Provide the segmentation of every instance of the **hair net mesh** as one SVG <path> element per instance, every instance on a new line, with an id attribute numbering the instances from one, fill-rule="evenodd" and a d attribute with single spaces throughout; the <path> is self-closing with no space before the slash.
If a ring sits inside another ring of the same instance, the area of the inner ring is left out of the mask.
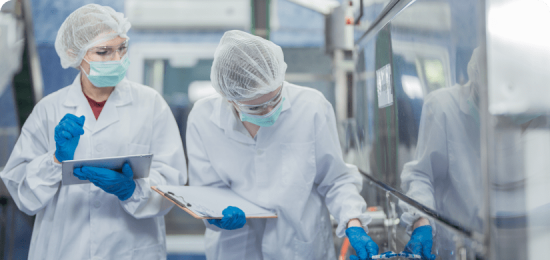
<path id="1" fill-rule="evenodd" d="M 469 79 L 469 81 L 473 83 L 480 84 L 481 78 L 481 68 L 480 68 L 482 61 L 481 59 L 485 57 L 484 56 L 481 52 L 480 47 L 476 47 L 473 52 L 470 60 L 468 63 L 467 67 L 467 71 Z"/>
<path id="2" fill-rule="evenodd" d="M 131 26 L 122 13 L 116 11 L 110 7 L 93 4 L 88 4 L 76 10 L 68 16 L 61 26 L 56 37 L 55 46 L 56 51 L 60 58 L 62 67 L 65 68 L 71 67 L 78 68 L 88 49 L 99 43 L 118 37 L 129 38 L 126 34 Z"/>
<path id="3" fill-rule="evenodd" d="M 279 87 L 283 82 L 287 66 L 284 60 L 284 56 L 281 48 L 273 43 L 260 37 L 254 36 L 245 32 L 234 30 L 225 33 L 222 38 L 219 45 L 216 50 L 211 72 L 211 78 L 212 84 L 216 91 L 229 100 L 238 100 L 236 101 L 250 100 L 273 91 Z"/>

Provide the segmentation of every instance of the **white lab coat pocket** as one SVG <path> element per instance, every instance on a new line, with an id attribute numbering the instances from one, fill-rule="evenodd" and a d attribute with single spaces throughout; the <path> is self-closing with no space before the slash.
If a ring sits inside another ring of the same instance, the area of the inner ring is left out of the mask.
<path id="1" fill-rule="evenodd" d="M 132 143 L 128 143 L 126 149 L 127 147 L 126 151 L 127 155 L 138 155 L 147 154 L 151 153 L 149 151 L 150 146 L 149 145 L 145 145 Z"/>
<path id="2" fill-rule="evenodd" d="M 286 186 L 297 186 L 309 190 L 309 188 L 313 182 L 316 174 L 315 153 L 315 142 L 308 142 L 306 143 L 285 143 L 281 144 L 282 148 L 281 165 L 282 163 L 282 184 Z"/>
<path id="3" fill-rule="evenodd" d="M 244 224 L 243 228 L 238 229 L 234 230 L 220 230 L 219 240 L 217 254 L 217 259 L 246 259 L 247 248 L 249 243 L 248 242 L 251 238 L 250 236 L 255 234 L 249 234 L 249 226 Z M 255 240 L 254 236 L 251 240 Z"/>
<path id="4" fill-rule="evenodd" d="M 148 260 L 152 260 L 156 259 L 160 260 L 162 259 L 166 259 L 165 247 L 162 243 L 157 245 L 144 247 L 142 248 L 134 249 L 132 255 L 132 260 L 141 260 L 139 259 Z"/>
<path id="5" fill-rule="evenodd" d="M 294 250 L 294 260 L 322 260 L 326 259 L 328 250 L 326 247 L 326 245 L 323 234 L 318 234 L 321 232 L 317 231 L 313 237 L 308 241 L 303 241 L 295 237 L 293 240 Z"/>

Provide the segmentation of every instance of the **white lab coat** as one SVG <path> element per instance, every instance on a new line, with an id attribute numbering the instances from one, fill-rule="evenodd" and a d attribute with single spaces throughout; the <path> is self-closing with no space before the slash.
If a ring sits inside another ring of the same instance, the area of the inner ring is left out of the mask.
<path id="1" fill-rule="evenodd" d="M 137 260 L 166 259 L 164 215 L 172 208 L 172 204 L 150 189 L 153 185 L 182 185 L 186 183 L 186 167 L 181 139 L 176 123 L 168 106 L 161 96 L 151 88 L 125 80 L 117 85 L 107 101 L 97 121 L 82 91 L 79 73 L 73 84 L 47 96 L 36 105 L 24 125 L 20 136 L 1 177 L 20 210 L 30 215 L 36 215 L 28 259 L 98 259 Z M 54 129 L 66 113 L 86 117 L 84 127 L 85 133 L 81 137 L 73 158 L 81 159 L 152 153 L 154 155 L 149 178 L 136 180 L 136 188 L 132 196 L 126 201 L 120 201 L 115 195 L 109 194 L 92 184 L 61 186 L 61 166 L 53 161 L 56 144 L 54 138 Z"/>
<path id="2" fill-rule="evenodd" d="M 464 86 L 459 85 L 438 90 L 427 96 L 423 108 L 415 159 L 405 165 L 401 177 L 401 187 L 406 195 L 435 210 L 442 216 L 474 232 L 483 233 L 484 222 L 484 187 L 482 182 L 480 128 L 478 108 L 475 107 L 472 96 L 473 91 L 471 83 Z M 524 182 L 529 179 L 525 174 L 522 148 L 526 142 L 532 142 L 530 136 L 518 130 L 519 126 L 507 128 L 499 126 L 498 136 L 492 138 L 498 140 L 492 150 L 496 152 L 498 164 L 491 166 L 493 170 L 490 177 L 491 213 L 493 218 L 503 215 L 520 216 L 525 215 L 526 192 Z M 496 244 L 501 245 L 498 251 L 499 259 L 509 258 L 516 259 L 526 255 L 521 246 L 514 246 L 514 243 L 521 243 L 525 241 L 525 229 L 516 229 L 512 226 L 503 228 L 497 223 L 499 235 L 495 238 Z M 455 234 L 448 229 L 436 224 L 430 219 L 436 235 L 435 241 L 440 259 L 454 259 L 456 255 L 454 241 Z M 400 206 L 404 211 L 402 217 L 410 233 L 412 224 L 421 216 L 420 212 L 400 201 Z M 532 120 L 527 129 L 548 128 L 545 117 Z"/>
<path id="3" fill-rule="evenodd" d="M 357 218 L 366 226 L 372 219 L 366 212 L 366 203 L 360 195 L 362 180 L 356 167 L 344 163 L 338 138 L 333 108 L 320 92 L 285 82 L 282 92 L 285 99 L 281 114 L 273 126 L 260 128 L 255 138 L 251 137 L 229 103 L 218 94 L 198 101 L 191 112 L 188 120 L 187 137 L 190 186 L 200 186 L 229 187 L 238 194 L 255 204 L 277 211 L 278 219 L 249 219 L 243 228 L 231 231 L 220 229 L 206 222 L 207 230 L 205 235 L 207 259 L 287 259 L 336 259 L 332 236 L 329 212 L 338 220 L 338 226 L 336 232 L 339 237 L 344 236 L 347 223 L 350 219 Z"/>
<path id="4" fill-rule="evenodd" d="M 470 104 L 473 91 L 469 84 L 465 86 L 458 85 L 450 88 L 446 88 L 430 93 L 424 102 L 420 124 L 419 135 L 416 151 L 415 160 L 405 164 L 401 176 L 401 187 L 406 195 L 435 210 L 444 217 L 451 219 L 468 228 L 482 233 L 481 213 L 480 208 L 483 196 L 480 154 L 480 129 L 477 112 Z M 403 220 L 408 226 L 408 230 L 411 231 L 411 226 L 420 216 L 419 212 L 403 203 L 399 205 L 404 209 Z"/>

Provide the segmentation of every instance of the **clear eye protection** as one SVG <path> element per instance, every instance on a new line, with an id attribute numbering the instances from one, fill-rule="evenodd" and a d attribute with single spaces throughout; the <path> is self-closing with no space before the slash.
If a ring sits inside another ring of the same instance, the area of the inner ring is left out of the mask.
<path id="1" fill-rule="evenodd" d="M 120 57 L 123 57 L 127 52 L 129 44 L 127 39 L 126 41 L 119 45 L 115 46 L 101 46 L 93 47 L 88 50 L 88 53 L 92 55 L 96 61 L 108 61 L 113 60 L 116 52 L 118 52 Z"/>
<path id="2" fill-rule="evenodd" d="M 237 106 L 241 112 L 249 114 L 260 114 L 266 111 L 268 107 L 274 107 L 278 105 L 282 98 L 282 86 L 281 88 L 277 94 L 272 98 L 268 101 L 261 104 L 255 105 L 248 105 L 237 102 L 239 101 L 234 101 L 234 102 Z"/>

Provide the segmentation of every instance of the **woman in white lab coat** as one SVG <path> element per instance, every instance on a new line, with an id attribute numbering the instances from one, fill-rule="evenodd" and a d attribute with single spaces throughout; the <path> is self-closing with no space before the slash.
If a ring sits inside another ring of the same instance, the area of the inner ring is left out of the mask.
<path id="1" fill-rule="evenodd" d="M 216 51 L 211 73 L 212 84 L 220 94 L 197 101 L 188 119 L 187 138 L 189 162 L 190 186 L 229 187 L 239 195 L 256 204 L 277 211 L 277 219 L 244 219 L 245 214 L 237 208 L 229 207 L 224 214 L 224 219 L 205 222 L 207 226 L 205 241 L 207 259 L 336 259 L 329 212 L 338 222 L 336 233 L 341 237 L 346 233 L 361 260 L 378 253 L 378 248 L 363 229 L 372 219 L 366 212 L 366 203 L 359 194 L 362 186 L 361 176 L 355 166 L 344 164 L 338 139 L 333 108 L 321 93 L 313 89 L 283 82 L 286 66 L 281 48 L 268 41 L 241 31 L 230 31 L 225 33 Z"/>
<path id="2" fill-rule="evenodd" d="M 172 205 L 150 189 L 150 186 L 165 184 L 182 185 L 186 183 L 186 167 L 181 139 L 173 116 L 168 106 L 161 96 L 151 88 L 123 79 L 128 65 L 126 54 L 128 38 L 125 34 L 131 26 L 121 13 L 115 12 L 112 8 L 91 4 L 79 8 L 66 19 L 58 33 L 55 45 L 63 67 L 73 67 L 81 71 L 72 84 L 42 99 L 35 107 L 23 126 L 20 137 L 4 170 L 0 175 L 19 209 L 29 215 L 36 215 L 29 255 L 29 259 L 166 259 L 164 215 L 170 210 Z M 132 180 L 132 167 L 123 167 L 123 174 L 101 168 L 84 168 L 75 170 L 75 175 L 82 179 L 91 180 L 89 184 L 63 186 L 60 161 L 75 159 L 83 159 L 154 153 L 149 178 Z"/>

